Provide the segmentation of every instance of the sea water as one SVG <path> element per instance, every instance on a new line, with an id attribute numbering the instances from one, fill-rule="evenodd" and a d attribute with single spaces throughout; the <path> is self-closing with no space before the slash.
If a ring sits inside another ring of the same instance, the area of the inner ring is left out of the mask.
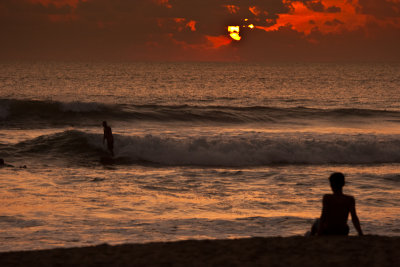
<path id="1" fill-rule="evenodd" d="M 345 193 L 355 195 L 357 211 L 365 234 L 399 236 L 400 230 L 400 64 L 367 63 L 359 64 L 307 64 L 295 63 L 273 64 L 217 63 L 135 63 L 7 62 L 0 64 L 0 157 L 12 166 L 0 168 L 0 251 L 21 250 L 93 245 L 104 243 L 113 244 L 179 240 L 303 235 L 320 214 L 323 194 L 330 193 L 328 178 L 331 172 L 340 171 L 346 175 Z M 103 141 L 102 123 L 105 119 L 112 128 L 115 141 L 115 157 L 113 161 L 102 163 L 101 159 L 109 156 Z M 356 231 L 349 222 L 352 235 Z"/>

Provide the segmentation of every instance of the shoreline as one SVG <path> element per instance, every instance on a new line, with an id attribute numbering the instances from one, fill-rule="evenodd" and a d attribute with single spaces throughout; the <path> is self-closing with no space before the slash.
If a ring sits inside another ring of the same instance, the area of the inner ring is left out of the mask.
<path id="1" fill-rule="evenodd" d="M 396 266 L 400 266 L 400 237 L 378 236 L 367 235 L 360 237 L 355 236 L 343 237 L 338 236 L 326 237 L 304 237 L 300 236 L 284 237 L 258 237 L 242 239 L 208 240 L 191 240 L 171 242 L 163 242 L 135 244 L 109 245 L 105 244 L 87 247 L 61 248 L 46 250 L 18 251 L 4 252 L 0 253 L 0 266 L 148 266 L 266 266 Z"/>

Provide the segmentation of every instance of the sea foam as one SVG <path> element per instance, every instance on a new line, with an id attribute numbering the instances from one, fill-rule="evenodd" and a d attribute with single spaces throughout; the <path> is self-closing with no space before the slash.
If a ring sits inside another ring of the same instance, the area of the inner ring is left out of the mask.
<path id="1" fill-rule="evenodd" d="M 255 134 L 250 133 L 237 136 L 227 136 L 222 134 L 215 136 L 201 136 L 181 138 L 149 135 L 143 136 L 133 136 L 115 135 L 115 143 L 116 163 L 127 164 L 140 164 L 144 162 L 170 166 L 224 166 L 228 167 L 241 166 L 259 166 L 281 164 L 363 164 L 400 163 L 400 136 L 394 135 L 344 135 L 327 134 L 289 135 Z M 42 136 L 16 144 L 4 149 L 15 150 L 15 153 L 22 154 L 54 155 L 58 157 L 67 157 L 73 159 L 96 161 L 106 152 L 102 144 L 102 135 L 82 132 L 73 130 Z"/>

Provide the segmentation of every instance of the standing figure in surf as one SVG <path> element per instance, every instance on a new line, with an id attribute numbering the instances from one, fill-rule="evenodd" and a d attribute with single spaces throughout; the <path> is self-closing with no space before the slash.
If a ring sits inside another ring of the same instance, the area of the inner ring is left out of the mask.
<path id="1" fill-rule="evenodd" d="M 335 173 L 332 173 L 329 178 L 330 184 L 333 194 L 328 194 L 324 195 L 322 213 L 320 219 L 316 221 L 312 228 L 311 235 L 348 235 L 349 231 L 349 227 L 347 223 L 349 213 L 351 214 L 352 222 L 359 235 L 363 235 L 358 217 L 356 213 L 355 202 L 355 198 L 352 196 L 343 194 L 343 190 L 342 189 L 345 184 L 345 178 L 343 174 L 339 172 Z"/>
<path id="2" fill-rule="evenodd" d="M 106 139 L 107 141 L 107 147 L 113 157 L 114 155 L 113 149 L 114 147 L 114 141 L 111 128 L 112 127 L 108 126 L 106 121 L 103 121 L 102 126 L 103 124 L 104 129 L 103 144 L 103 146 Z"/>

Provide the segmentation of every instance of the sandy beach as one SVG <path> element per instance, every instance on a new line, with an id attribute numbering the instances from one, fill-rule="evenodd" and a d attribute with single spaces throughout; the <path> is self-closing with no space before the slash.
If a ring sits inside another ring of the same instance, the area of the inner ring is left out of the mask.
<path id="1" fill-rule="evenodd" d="M 9 252 L 0 254 L 0 266 L 326 266 L 400 266 L 400 237 L 365 236 L 361 237 L 320 237 L 308 238 L 296 236 L 284 238 L 279 237 L 226 240 L 192 240 L 176 242 L 137 244 L 130 244 L 111 246 L 106 244 L 92 247 L 73 248 L 33 251 Z"/>

